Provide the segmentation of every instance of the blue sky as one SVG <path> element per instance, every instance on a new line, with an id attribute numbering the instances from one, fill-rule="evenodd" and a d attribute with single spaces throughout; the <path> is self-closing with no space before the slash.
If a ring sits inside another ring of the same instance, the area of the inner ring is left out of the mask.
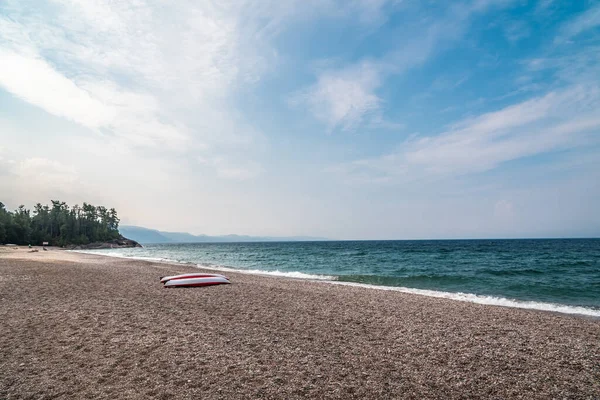
<path id="1" fill-rule="evenodd" d="M 376 239 L 600 236 L 600 1 L 467 0 L 451 2 L 403 0 L 171 1 L 7 0 L 0 2 L 0 199 L 10 207 L 58 198 L 72 204 L 85 201 L 117 207 L 123 223 L 169 230 L 211 234 L 309 235 L 343 239 Z"/>

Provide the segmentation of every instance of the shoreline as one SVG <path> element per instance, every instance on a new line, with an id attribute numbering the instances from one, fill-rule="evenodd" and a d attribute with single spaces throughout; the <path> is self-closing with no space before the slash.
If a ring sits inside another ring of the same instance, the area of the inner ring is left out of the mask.
<path id="1" fill-rule="evenodd" d="M 231 273 L 236 273 L 279 278 L 303 280 L 345 286 L 362 287 L 367 289 L 398 292 L 416 295 L 484 305 L 523 309 L 568 315 L 595 320 L 600 320 L 600 310 L 588 307 L 539 301 L 513 299 L 506 297 L 459 292 L 451 292 L 395 286 L 387 286 L 364 283 L 341 281 L 332 276 L 322 275 L 318 278 L 314 275 L 298 272 L 279 272 L 256 270 L 248 270 L 199 264 L 193 262 L 172 260 L 159 258 L 139 257 L 133 257 L 98 253 L 93 250 L 65 250 L 77 253 L 109 257 L 128 260 L 144 261 L 177 265 L 188 265 L 194 268 Z"/>
<path id="2" fill-rule="evenodd" d="M 600 392 L 600 322 L 570 315 L 461 302 L 397 292 L 389 292 L 303 280 L 230 273 L 233 284 L 206 288 L 164 289 L 157 278 L 161 275 L 197 271 L 198 267 L 182 264 L 157 263 L 50 249 L 46 252 L 0 250 L 0 319 L 1 352 L 0 398 L 50 397 L 57 398 L 228 398 L 528 398 L 595 398 Z"/>

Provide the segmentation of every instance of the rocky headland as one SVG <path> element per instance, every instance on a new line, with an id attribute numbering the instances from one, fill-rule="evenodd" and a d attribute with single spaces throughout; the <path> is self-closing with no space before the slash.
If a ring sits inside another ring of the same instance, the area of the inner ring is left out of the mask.
<path id="1" fill-rule="evenodd" d="M 144 247 L 137 242 L 133 240 L 120 236 L 119 238 L 108 241 L 102 242 L 96 242 L 83 245 L 71 245 L 65 246 L 66 249 L 71 250 L 85 250 L 102 249 L 123 248 L 127 248 Z"/>

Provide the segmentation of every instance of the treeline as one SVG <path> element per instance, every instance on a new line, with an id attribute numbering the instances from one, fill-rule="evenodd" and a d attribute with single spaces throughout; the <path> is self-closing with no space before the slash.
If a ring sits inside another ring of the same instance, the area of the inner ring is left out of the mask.
<path id="1" fill-rule="evenodd" d="M 57 246 L 63 246 L 72 244 L 83 245 L 90 243 L 109 241 L 120 237 L 118 229 L 119 219 L 114 208 L 108 209 L 102 206 L 94 206 L 85 202 L 81 207 L 76 205 L 71 208 L 64 202 L 51 200 L 52 206 L 36 204 L 33 210 L 26 209 L 22 204 L 13 212 L 6 210 L 4 204 L 0 201 L 0 243 L 7 243 L 23 245 L 40 245 L 44 242 Z"/>

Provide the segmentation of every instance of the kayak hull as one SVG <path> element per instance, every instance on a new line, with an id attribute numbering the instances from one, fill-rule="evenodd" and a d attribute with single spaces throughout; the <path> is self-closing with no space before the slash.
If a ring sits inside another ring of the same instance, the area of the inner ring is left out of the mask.
<path id="1" fill-rule="evenodd" d="M 186 273 L 188 274 L 183 274 L 171 276 L 161 277 L 160 282 L 163 283 L 173 280 L 187 279 L 194 278 L 203 278 L 216 277 L 220 278 L 229 279 L 225 276 L 220 274 L 198 273 Z"/>
<path id="2" fill-rule="evenodd" d="M 209 286 L 225 284 L 230 284 L 229 280 L 223 277 L 200 277 L 196 278 L 190 278 L 174 279 L 164 282 L 164 288 L 187 287 L 194 287 Z"/>

